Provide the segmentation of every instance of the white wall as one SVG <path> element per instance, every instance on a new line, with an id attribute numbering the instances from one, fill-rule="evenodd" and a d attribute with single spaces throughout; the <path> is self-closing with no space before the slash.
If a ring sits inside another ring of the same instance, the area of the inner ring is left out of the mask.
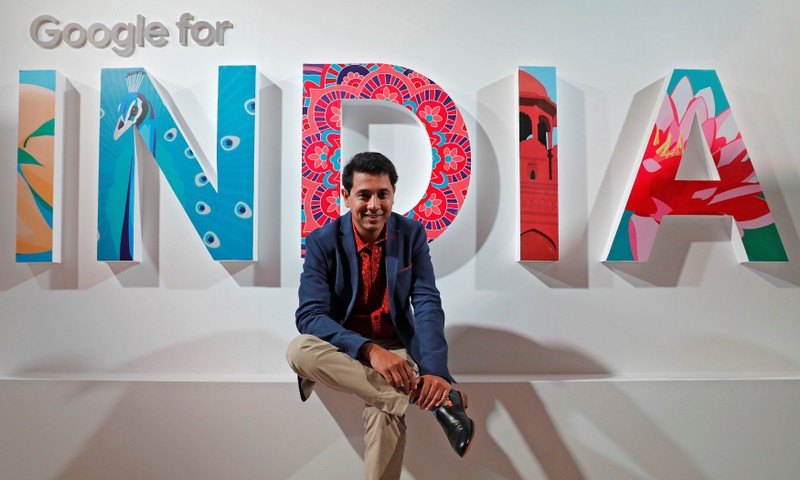
<path id="1" fill-rule="evenodd" d="M 447 316 L 452 371 L 460 378 L 481 374 L 533 376 L 499 388 L 523 388 L 546 404 L 538 412 L 503 424 L 509 400 L 479 382 L 474 387 L 481 413 L 499 418 L 472 462 L 474 478 L 538 477 L 545 453 L 524 435 L 533 428 L 524 421 L 551 425 L 545 437 L 566 445 L 567 470 L 576 464 L 586 478 L 670 478 L 648 458 L 668 447 L 683 454 L 667 458 L 667 465 L 692 465 L 675 478 L 751 478 L 739 463 L 778 479 L 800 468 L 794 455 L 764 456 L 764 443 L 780 437 L 784 448 L 795 443 L 800 417 L 782 395 L 798 400 L 800 361 L 800 234 L 800 156 L 792 146 L 800 123 L 795 81 L 800 73 L 798 17 L 800 6 L 780 1 L 454 2 L 297 2 L 197 1 L 186 7 L 148 0 L 133 3 L 31 1 L 2 8 L 3 36 L 0 52 L 0 168 L 0 322 L 0 440 L 14 442 L 9 425 L 32 441 L 16 445 L 26 453 L 2 478 L 92 478 L 92 470 L 77 457 L 84 446 L 118 470 L 128 461 L 90 448 L 100 439 L 131 440 L 114 423 L 147 421 L 148 395 L 115 396 L 108 389 L 154 388 L 164 398 L 187 381 L 235 396 L 246 382 L 278 381 L 276 393 L 264 386 L 258 391 L 264 406 L 291 401 L 292 377 L 282 355 L 294 333 L 293 315 L 302 260 L 299 256 L 299 199 L 302 63 L 373 62 L 402 64 L 428 75 L 453 97 L 466 120 L 473 148 L 473 177 L 467 201 L 453 226 L 431 246 Z M 95 262 L 99 90 L 101 67 L 145 67 L 167 88 L 205 152 L 214 152 L 217 65 L 254 63 L 266 80 L 262 160 L 262 259 L 254 264 L 220 264 L 211 260 L 156 167 L 146 168 L 144 219 L 147 250 L 141 266 Z M 638 152 L 649 132 L 648 118 L 660 100 L 659 82 L 675 68 L 717 69 L 791 259 L 786 265 L 737 264 L 727 221 L 675 221 L 663 229 L 650 262 L 640 265 L 602 264 L 601 259 Z M 64 263 L 41 266 L 14 263 L 15 165 L 18 69 L 54 69 L 67 76 L 79 95 L 79 117 L 66 173 Z M 558 70 L 562 261 L 524 266 L 516 262 L 516 97 L 514 77 L 518 65 L 555 65 Z M 36 47 L 27 34 L 31 19 L 45 13 L 82 24 L 132 22 L 138 13 L 166 24 L 173 35 L 167 48 L 140 47 L 131 58 L 119 58 L 109 50 Z M 401 173 L 398 204 L 407 206 L 422 193 L 413 172 L 427 162 L 402 156 L 413 131 L 402 125 L 394 137 L 376 126 L 372 145 L 392 152 Z M 344 402 L 334 396 L 315 406 L 286 407 L 305 429 L 317 428 L 310 418 L 335 418 L 343 432 L 326 434 L 333 452 L 355 455 Z M 178 46 L 173 24 L 185 10 L 200 20 L 233 22 L 224 47 Z M 715 407 L 731 395 L 766 394 L 735 433 L 746 440 L 725 455 L 691 443 L 699 438 L 723 441 L 715 432 L 741 416 L 740 410 Z M 18 409 L 33 419 L 41 403 L 67 417 L 69 402 L 101 406 L 87 414 L 101 436 L 71 426 L 58 415 L 45 425 L 10 419 Z M 272 478 L 314 478 L 297 455 L 276 456 L 293 467 L 254 464 L 229 478 L 254 478 L 261 467 L 274 469 Z M 34 440 L 58 423 L 58 448 L 85 470 L 37 465 L 51 450 Z M 575 409 L 586 422 L 562 420 L 558 389 L 577 397 Z M 228 426 L 225 432 L 243 446 L 246 438 L 270 439 L 269 433 Z M 369 141 L 359 137 L 359 108 L 351 108 L 350 153 Z M 533 456 L 509 469 L 506 463 L 516 441 Z M 172 444 L 173 458 L 194 457 L 195 447 Z M 137 478 L 178 478 L 166 467 Z M 778 433 L 757 427 L 762 415 L 782 429 Z M 708 425 L 679 420 L 715 412 Z M 591 403 L 611 388 L 621 401 Z M 571 375 L 564 384 L 543 380 L 543 374 Z M 97 385 L 61 396 L 76 381 Z M 606 420 L 620 430 L 609 439 L 609 427 L 595 428 Z M 428 478 L 425 470 L 411 469 L 408 476 Z M 425 452 L 413 451 L 410 461 L 426 459 Z M 218 414 L 193 405 L 196 415 Z M 652 442 L 622 441 L 640 436 Z"/>

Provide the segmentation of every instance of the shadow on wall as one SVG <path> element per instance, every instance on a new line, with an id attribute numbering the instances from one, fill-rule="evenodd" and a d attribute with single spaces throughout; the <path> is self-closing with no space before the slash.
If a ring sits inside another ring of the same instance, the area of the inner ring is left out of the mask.
<path id="1" fill-rule="evenodd" d="M 75 404 L 102 403 L 117 395 L 106 415 L 82 414 L 92 420 L 99 416 L 100 423 L 85 429 L 83 442 L 73 440 L 70 444 L 76 450 L 63 460 L 63 466 L 51 466 L 56 475 L 44 477 L 65 480 L 112 478 L 122 480 L 159 479 L 228 480 L 312 478 L 301 474 L 309 460 L 325 453 L 332 443 L 331 434 L 306 435 L 300 425 L 326 423 L 327 412 L 321 409 L 301 415 L 295 386 L 286 383 L 196 382 L 142 382 L 108 383 L 86 382 L 71 386 L 81 394 L 70 396 L 70 402 L 62 401 L 55 406 L 62 414 L 75 413 Z M 58 432 L 72 422 L 44 411 L 42 416 L 53 422 Z M 46 451 L 40 451 L 43 457 L 51 457 Z M 74 433 L 79 428 L 71 428 L 68 433 Z M 63 451 L 56 456 L 64 457 Z"/>
<path id="2" fill-rule="evenodd" d="M 790 157 L 795 148 L 793 139 L 788 138 L 792 133 L 772 127 L 783 124 L 774 109 L 774 105 L 763 92 L 747 90 L 746 95 L 739 96 L 736 106 L 737 118 L 756 118 L 762 121 L 752 122 L 747 126 L 753 133 L 743 132 L 753 158 L 754 167 L 757 173 L 789 258 L 789 262 L 781 263 L 745 263 L 746 267 L 762 277 L 778 288 L 793 288 L 800 285 L 800 228 L 791 215 L 792 206 L 800 205 L 800 175 L 797 168 L 780 168 L 776 160 Z"/>
<path id="3" fill-rule="evenodd" d="M 728 257 L 732 265 L 740 263 L 734 253 L 733 243 L 741 240 L 732 237 L 732 230 L 735 226 L 732 217 L 724 216 L 678 216 L 664 218 L 655 241 L 649 261 L 639 262 L 605 262 L 605 266 L 618 274 L 635 287 L 645 287 L 701 286 L 705 270 L 709 265 L 708 259 L 698 255 L 690 256 L 690 248 L 708 248 L 702 244 L 719 243 L 730 245 Z M 790 258 L 788 262 L 746 262 L 742 264 L 777 287 L 790 288 L 800 286 L 800 271 L 797 267 L 797 260 Z M 786 241 L 785 246 L 790 253 L 790 243 Z M 687 262 L 687 258 L 693 258 L 695 262 Z"/>
<path id="4" fill-rule="evenodd" d="M 225 268 L 241 287 L 280 287 L 281 254 L 280 249 L 281 217 L 281 208 L 277 208 L 280 204 L 281 197 L 282 157 L 281 146 L 282 128 L 282 92 L 279 86 L 260 74 L 259 122 L 258 157 L 257 184 L 259 215 L 257 226 L 258 232 L 258 262 L 222 262 Z"/>
<path id="5" fill-rule="evenodd" d="M 475 479 L 498 478 L 519 479 L 544 477 L 554 479 L 585 479 L 573 450 L 582 446 L 580 440 L 564 438 L 556 418 L 552 417 L 545 402 L 529 379 L 489 381 L 463 383 L 458 386 L 469 395 L 469 414 L 476 424 L 475 442 L 469 454 L 461 460 L 452 451 L 436 421 L 426 412 L 415 412 L 412 406 L 406 418 L 408 434 L 404 467 L 416 479 L 441 478 L 466 478 Z M 524 337 L 506 331 L 476 327 L 457 327 L 447 330 L 451 370 L 457 379 L 461 375 L 516 375 L 547 376 L 538 380 L 606 378 L 611 373 L 598 362 L 580 352 L 564 348 L 549 348 Z M 633 413 L 629 424 L 617 425 L 598 419 L 590 418 L 607 436 L 628 453 L 641 469 L 657 476 L 669 473 L 676 478 L 703 478 L 686 457 L 624 394 L 609 384 L 615 407 Z M 361 414 L 362 406 L 347 395 L 320 387 L 315 390 L 357 453 L 363 457 L 364 444 Z M 647 438 L 649 451 L 659 451 L 657 460 L 641 449 L 639 438 Z M 532 473 L 531 468 L 540 468 L 540 474 Z M 559 404 L 559 416 L 563 416 L 563 407 Z M 588 413 L 577 411 L 566 414 Z"/>
<path id="6" fill-rule="evenodd" d="M 78 353 L 66 354 L 44 358 L 10 372 L 9 376 L 13 378 L 36 378 L 47 379 L 53 376 L 59 377 L 64 374 L 80 376 L 126 374 L 142 375 L 149 379 L 154 376 L 195 375 L 202 380 L 202 375 L 228 375 L 274 373 L 276 364 L 284 368 L 286 375 L 291 373 L 284 356 L 286 342 L 264 331 L 255 329 L 242 329 L 224 332 L 171 344 L 110 368 L 97 367 L 91 354 L 82 355 Z M 119 338 L 119 342 L 124 344 L 125 338 Z"/>
<path id="7" fill-rule="evenodd" d="M 732 217 L 664 217 L 654 244 L 649 260 L 641 262 L 605 262 L 605 266 L 618 274 L 635 287 L 653 287 L 700 286 L 704 270 L 708 265 L 708 260 L 703 258 L 701 262 L 686 262 L 694 243 L 730 243 L 737 240 L 732 238 L 731 231 Z M 729 252 L 730 262 L 737 262 L 732 247 Z"/>
<path id="8" fill-rule="evenodd" d="M 451 372 L 456 378 L 460 375 L 546 375 L 587 377 L 608 376 L 610 372 L 602 365 L 582 353 L 566 348 L 546 347 L 520 335 L 503 330 L 474 326 L 456 326 L 445 329 L 450 351 L 448 361 Z"/>
<path id="9" fill-rule="evenodd" d="M 362 405 L 350 396 L 318 386 L 316 391 L 322 403 L 300 401 L 295 382 L 252 382 L 152 381 L 116 382 L 63 382 L 26 398 L 36 398 L 33 406 L 12 402 L 8 407 L 20 410 L 12 426 L 22 437 L 9 448 L 21 454 L 34 450 L 43 454 L 40 468 L 57 474 L 40 478 L 76 479 L 81 478 L 190 478 L 194 479 L 321 478 L 320 469 L 330 478 L 352 478 L 364 449 Z M 488 328 L 461 326 L 447 330 L 454 375 L 539 375 L 540 388 L 528 379 L 496 381 L 495 377 L 458 385 L 469 397 L 469 413 L 476 423 L 477 434 L 473 448 L 464 460 L 454 455 L 432 414 L 411 408 L 406 418 L 409 432 L 404 467 L 417 480 L 433 478 L 526 478 L 581 479 L 598 470 L 621 473 L 611 478 L 638 478 L 629 468 L 592 449 L 597 446 L 569 421 L 578 416 L 589 422 L 640 471 L 657 478 L 703 479 L 702 475 L 652 420 L 611 381 L 566 383 L 564 399 L 553 395 L 553 381 L 602 379 L 611 373 L 597 361 L 575 350 L 547 347 L 514 333 Z M 172 372 L 211 373 L 231 368 L 250 358 L 256 370 L 282 360 L 285 343 L 261 332 L 242 330 L 203 338 L 165 348 L 112 369 L 116 372 L 151 372 L 168 364 Z M 59 358 L 16 373 L 53 370 Z M 46 455 L 41 448 L 58 441 L 57 455 Z M 31 389 L 45 388 L 48 382 L 16 383 Z M 24 460 L 15 460 L 16 468 L 31 472 Z"/>
<path id="10" fill-rule="evenodd" d="M 478 437 L 470 456 L 464 461 L 457 462 L 455 478 L 485 478 L 495 476 L 514 479 L 529 478 L 533 472 L 522 471 L 523 463 L 508 445 L 506 435 L 492 435 L 493 427 L 504 413 L 522 437 L 530 455 L 535 458 L 547 478 L 560 479 L 584 479 L 579 467 L 549 414 L 545 405 L 529 381 L 470 383 L 461 387 L 468 393 L 470 400 L 469 414 L 476 424 Z M 592 377 L 607 375 L 608 371 L 593 359 L 573 350 L 548 348 L 520 335 L 497 329 L 468 326 L 457 326 L 447 330 L 449 350 L 449 366 L 456 379 L 461 375 L 563 375 Z M 425 419 L 425 413 L 409 417 L 409 427 L 413 437 L 408 443 L 406 465 L 416 478 L 434 478 L 439 468 L 428 458 L 429 452 L 446 445 L 438 424 Z"/>
<path id="11" fill-rule="evenodd" d="M 560 252 L 558 261 L 537 261 L 519 262 L 522 266 L 547 286 L 553 288 L 589 288 L 589 250 L 588 173 L 590 169 L 588 165 L 587 129 L 586 124 L 586 91 L 562 79 L 558 79 L 559 137 L 563 142 L 559 143 L 560 155 L 565 161 L 559 163 L 559 177 L 562 184 L 558 204 L 560 228 Z"/>

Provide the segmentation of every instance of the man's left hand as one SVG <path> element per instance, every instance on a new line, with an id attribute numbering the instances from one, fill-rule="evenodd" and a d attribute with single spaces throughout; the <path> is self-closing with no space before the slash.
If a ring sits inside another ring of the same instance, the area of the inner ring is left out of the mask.
<path id="1" fill-rule="evenodd" d="M 444 378 L 434 375 L 428 374 L 416 378 L 414 387 L 420 389 L 420 394 L 417 402 L 421 409 L 430 410 L 443 404 L 446 400 L 449 394 L 451 387 L 449 383 Z"/>

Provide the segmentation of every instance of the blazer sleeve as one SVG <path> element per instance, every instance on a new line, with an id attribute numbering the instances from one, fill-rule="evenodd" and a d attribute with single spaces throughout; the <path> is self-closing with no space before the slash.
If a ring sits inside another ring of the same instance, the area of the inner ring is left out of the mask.
<path id="1" fill-rule="evenodd" d="M 455 382 L 449 372 L 447 360 L 448 349 L 444 333 L 444 324 L 445 316 L 441 304 L 440 293 L 435 284 L 435 276 L 426 235 L 424 228 L 421 224 L 417 223 L 418 227 L 414 233 L 412 240 L 412 274 L 410 294 L 411 304 L 413 308 L 414 330 L 412 351 L 418 351 L 421 374 L 433 374 L 446 379 L 451 383 Z"/>
<path id="2" fill-rule="evenodd" d="M 368 339 L 346 328 L 333 317 L 342 316 L 348 305 L 334 305 L 335 268 L 342 268 L 336 265 L 335 248 L 325 249 L 321 247 L 315 235 L 307 236 L 306 251 L 306 256 L 300 281 L 299 294 L 299 306 L 295 314 L 297 329 L 302 334 L 310 334 L 330 343 L 354 358 L 358 355 L 358 351 Z"/>

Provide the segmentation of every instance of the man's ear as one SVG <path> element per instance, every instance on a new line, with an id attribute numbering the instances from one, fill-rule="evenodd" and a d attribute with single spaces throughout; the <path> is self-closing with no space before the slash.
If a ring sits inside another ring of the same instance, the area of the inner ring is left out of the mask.
<path id="1" fill-rule="evenodd" d="M 344 200 L 345 206 L 349 208 L 349 192 L 343 187 L 342 186 L 341 192 L 341 196 L 342 196 Z"/>

